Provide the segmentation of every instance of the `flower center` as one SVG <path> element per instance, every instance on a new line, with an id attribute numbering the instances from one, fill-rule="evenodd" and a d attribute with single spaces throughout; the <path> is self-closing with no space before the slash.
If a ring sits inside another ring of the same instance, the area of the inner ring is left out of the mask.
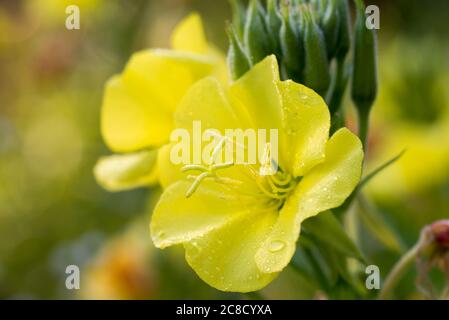
<path id="1" fill-rule="evenodd" d="M 261 175 L 251 167 L 250 171 L 262 195 L 266 196 L 271 204 L 272 202 L 278 209 L 282 208 L 283 204 L 297 184 L 298 184 L 299 180 L 292 177 L 292 175 L 282 170 L 282 168 L 278 166 L 278 171 L 272 175 Z"/>
<path id="2" fill-rule="evenodd" d="M 248 171 L 252 179 L 256 184 L 258 188 L 258 192 L 252 192 L 248 193 L 239 188 L 239 193 L 250 197 L 263 198 L 267 201 L 268 205 L 273 206 L 280 209 L 291 192 L 296 186 L 299 180 L 292 177 L 290 173 L 284 171 L 271 156 L 269 152 L 265 152 L 262 163 L 258 171 L 254 165 L 246 164 L 243 165 Z M 217 163 L 216 158 L 223 146 L 224 138 L 214 149 L 212 153 L 210 164 L 206 165 L 200 165 L 194 164 L 182 166 L 181 172 L 196 171 L 198 175 L 188 175 L 186 179 L 193 180 L 192 184 L 186 192 L 185 196 L 188 198 L 193 195 L 203 180 L 208 179 L 213 179 L 217 182 L 233 187 L 238 187 L 244 185 L 243 181 L 217 175 L 218 171 L 234 166 L 235 162 Z M 278 168 L 275 170 L 272 168 Z"/>

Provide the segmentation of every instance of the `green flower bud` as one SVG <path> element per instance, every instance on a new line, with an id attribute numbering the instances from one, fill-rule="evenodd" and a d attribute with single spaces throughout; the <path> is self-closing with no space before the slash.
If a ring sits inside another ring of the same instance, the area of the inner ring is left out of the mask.
<path id="1" fill-rule="evenodd" d="M 375 31 L 366 28 L 365 21 L 365 8 L 361 0 L 356 0 L 357 8 L 357 14 L 355 26 L 354 49 L 353 78 L 352 76 L 352 98 L 360 113 L 368 114 L 377 94 L 377 48 Z"/>
<path id="2" fill-rule="evenodd" d="M 244 44 L 248 51 L 250 60 L 252 64 L 255 64 L 270 54 L 270 47 L 269 40 L 267 36 L 267 28 L 265 24 L 264 18 L 261 14 L 260 8 L 260 4 L 258 0 L 251 0 L 248 10 L 247 9 L 246 22 L 244 32 Z"/>
<path id="3" fill-rule="evenodd" d="M 332 58 L 335 54 L 337 49 L 340 21 L 339 13 L 337 9 L 337 2 L 342 0 L 329 0 L 322 16 L 321 23 L 322 28 L 324 35 L 326 43 L 327 51 L 328 58 Z"/>
<path id="4" fill-rule="evenodd" d="M 239 78 L 250 69 L 250 62 L 243 48 L 242 47 L 237 35 L 235 28 L 232 26 L 228 26 L 227 32 L 229 40 L 229 48 L 227 58 L 228 67 L 229 67 L 232 79 L 235 80 Z"/>
<path id="5" fill-rule="evenodd" d="M 302 13 L 301 15 L 302 10 L 302 6 L 304 6 L 304 0 L 298 0 L 292 2 L 290 12 L 290 22 L 294 31 L 295 31 L 298 37 L 300 36 L 302 25 Z"/>
<path id="6" fill-rule="evenodd" d="M 305 59 L 305 65 L 303 77 L 304 77 L 304 84 L 313 89 L 322 96 L 324 97 L 329 87 L 330 81 L 330 75 L 324 36 L 317 24 L 312 14 L 309 10 L 304 10 L 304 29 L 303 31 Z"/>
<path id="7" fill-rule="evenodd" d="M 266 23 L 268 28 L 270 39 L 272 51 L 279 57 L 281 52 L 279 39 L 280 31 L 282 23 L 280 14 L 277 5 L 277 0 L 268 0 L 267 6 L 267 10 Z"/>
<path id="8" fill-rule="evenodd" d="M 245 21 L 245 14 L 246 14 L 244 6 L 241 0 L 230 0 L 230 2 L 232 10 L 232 22 L 234 26 L 238 36 L 241 40 L 243 38 Z"/>
<path id="9" fill-rule="evenodd" d="M 290 21 L 291 17 L 290 8 L 287 4 L 282 7 L 282 22 L 280 32 L 280 37 L 281 49 L 283 57 L 283 63 L 285 67 L 285 71 L 287 72 L 286 76 L 291 79 L 299 81 L 299 77 L 303 64 L 303 51 L 302 44 L 295 31 Z"/>
<path id="10" fill-rule="evenodd" d="M 346 0 L 338 0 L 336 4 L 339 17 L 338 32 L 338 37 L 336 53 L 337 59 L 342 60 L 344 59 L 349 51 L 351 44 L 351 36 L 352 32 L 351 27 L 351 18 L 348 1 Z"/>
<path id="11" fill-rule="evenodd" d="M 325 9 L 327 6 L 327 1 L 329 0 L 310 0 L 309 3 L 313 11 L 317 13 L 318 15 L 322 15 L 324 13 Z"/>

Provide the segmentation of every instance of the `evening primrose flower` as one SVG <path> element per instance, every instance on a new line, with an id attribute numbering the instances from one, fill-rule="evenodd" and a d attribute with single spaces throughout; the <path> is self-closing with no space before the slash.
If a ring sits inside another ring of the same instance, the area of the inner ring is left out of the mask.
<path id="1" fill-rule="evenodd" d="M 209 77 L 200 81 L 191 88 L 183 99 L 175 113 L 175 126 L 191 131 L 193 122 L 200 121 L 206 130 L 213 129 L 222 132 L 227 129 L 277 129 L 279 138 L 278 169 L 273 175 L 261 175 L 259 169 L 264 163 L 260 161 L 255 165 L 218 161 L 196 165 L 175 165 L 169 160 L 174 144 L 165 145 L 159 152 L 159 164 L 161 181 L 165 189 L 154 210 L 150 227 L 153 241 L 156 247 L 163 248 L 178 244 L 184 244 L 186 260 L 203 281 L 222 291 L 247 292 L 258 290 L 269 284 L 290 261 L 294 253 L 303 221 L 324 211 L 340 206 L 352 192 L 360 180 L 363 156 L 361 141 L 346 128 L 340 129 L 329 139 L 330 116 L 327 106 L 321 97 L 311 89 L 290 80 L 280 81 L 276 56 L 268 56 L 235 82 L 224 88 L 216 79 Z"/>
<path id="2" fill-rule="evenodd" d="M 169 134 L 173 128 L 173 113 L 178 103 L 189 87 L 198 80 L 212 73 L 223 80 L 224 59 L 219 52 L 207 43 L 204 34 L 200 17 L 196 14 L 192 14 L 180 23 L 176 28 L 172 36 L 172 50 L 164 49 L 151 49 L 138 52 L 133 55 L 122 73 L 111 78 L 106 85 L 103 101 L 101 117 L 101 132 L 105 142 L 112 151 L 122 154 L 100 158 L 94 170 L 97 181 L 106 189 L 110 191 L 117 191 L 151 184 L 157 182 L 157 149 L 168 141 Z"/>

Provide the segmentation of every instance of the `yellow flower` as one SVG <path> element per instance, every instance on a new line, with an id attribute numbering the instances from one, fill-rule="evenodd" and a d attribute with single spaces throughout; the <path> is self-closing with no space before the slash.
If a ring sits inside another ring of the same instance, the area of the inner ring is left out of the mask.
<path id="1" fill-rule="evenodd" d="M 125 154 L 111 156 L 100 159 L 94 170 L 98 182 L 106 189 L 112 191 L 122 190 L 151 184 L 157 182 L 157 149 L 168 141 L 169 135 L 173 127 L 173 113 L 178 103 L 189 87 L 194 83 L 205 76 L 213 74 L 224 79 L 223 58 L 218 51 L 207 44 L 204 34 L 200 17 L 196 14 L 192 14 L 179 24 L 172 35 L 172 50 L 164 49 L 151 49 L 138 52 L 133 55 L 122 73 L 113 77 L 107 82 L 104 95 L 101 117 L 101 132 L 106 144 L 112 151 Z"/>
<path id="2" fill-rule="evenodd" d="M 215 129 L 221 132 L 225 129 L 277 129 L 279 134 L 278 170 L 273 176 L 259 175 L 261 162 L 256 165 L 219 162 L 192 166 L 187 165 L 183 169 L 195 169 L 206 174 L 204 178 L 193 177 L 196 187 L 192 189 L 192 176 L 180 171 L 182 165 L 175 165 L 169 160 L 174 144 L 164 146 L 159 153 L 159 164 L 162 183 L 166 188 L 154 210 L 150 228 L 153 241 L 158 249 L 182 243 L 186 249 L 186 261 L 206 283 L 222 291 L 246 292 L 258 290 L 269 284 L 290 261 L 294 253 L 302 222 L 306 219 L 324 211 L 340 206 L 351 193 L 360 180 L 363 155 L 361 141 L 345 127 L 329 138 L 330 116 L 324 100 L 314 91 L 292 81 L 280 81 L 277 62 L 275 56 L 268 56 L 238 80 L 224 89 L 218 81 L 211 77 L 201 80 L 191 88 L 183 99 L 175 113 L 175 127 L 191 130 L 193 122 L 199 120 L 205 129 Z"/>

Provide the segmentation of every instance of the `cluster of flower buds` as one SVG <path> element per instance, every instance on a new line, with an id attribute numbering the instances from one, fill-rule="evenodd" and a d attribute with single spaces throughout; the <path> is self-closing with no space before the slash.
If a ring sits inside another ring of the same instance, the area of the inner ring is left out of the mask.
<path id="1" fill-rule="evenodd" d="M 236 79 L 243 75 L 248 69 L 268 55 L 275 54 L 279 62 L 281 77 L 301 83 L 313 89 L 327 100 L 332 113 L 339 107 L 350 76 L 349 70 L 353 70 L 352 96 L 356 105 L 371 106 L 377 93 L 375 36 L 373 30 L 366 29 L 364 6 L 362 0 L 355 0 L 357 9 L 357 19 L 353 35 L 349 4 L 347 0 L 250 0 L 246 9 L 240 0 L 231 0 L 234 15 L 232 24 L 227 28 L 230 41 L 228 61 L 232 77 Z M 354 39 L 354 63 L 347 61 L 346 57 L 351 48 L 352 39 Z"/>

